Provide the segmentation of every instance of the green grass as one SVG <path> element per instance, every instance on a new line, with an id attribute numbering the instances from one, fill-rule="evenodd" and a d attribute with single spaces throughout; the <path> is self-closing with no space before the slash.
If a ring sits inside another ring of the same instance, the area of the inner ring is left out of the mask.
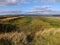
<path id="1" fill-rule="evenodd" d="M 47 17 L 19 17 L 14 19 L 13 16 L 12 19 L 10 19 L 8 20 L 8 17 L 5 18 L 5 21 L 2 21 L 2 23 L 1 24 L 5 26 L 4 32 L 6 30 L 6 26 L 7 26 L 7 30 L 11 30 L 12 32 L 6 32 L 6 33 L 2 33 L 0 34 L 0 45 L 4 45 L 5 44 L 5 45 L 60 45 L 60 32 L 57 32 L 54 34 L 54 32 L 57 28 L 60 28 L 60 21 L 57 21 L 54 19 L 51 20 L 51 19 L 48 19 Z M 48 30 L 52 28 L 56 28 L 54 31 L 53 30 L 50 30 L 50 32 Z M 13 32 L 13 30 L 15 30 L 15 28 L 17 28 L 16 31 Z M 44 33 L 41 32 L 45 31 Z M 1 28 L 1 25 L 0 25 L 0 28 Z M 47 31 L 44 30 L 46 29 Z M 4 28 L 2 27 L 2 29 Z M 7 18 L 7 20 L 6 19 Z M 39 33 L 37 34 L 37 33 Z M 10 17 L 9 17 L 10 18 Z M 4 18 L 3 18 L 4 19 Z M 8 20 L 8 21 L 7 21 Z M 17 27 L 18 27 L 18 28 Z M 12 29 L 11 28 L 12 28 Z M 1 31 L 1 30 L 0 30 Z M 3 44 L 2 44 L 3 43 Z"/>
<path id="2" fill-rule="evenodd" d="M 44 22 L 48 22 L 52 27 L 59 28 L 60 26 L 60 21 L 58 22 L 53 19 L 54 20 L 51 20 L 47 18 L 41 17 L 40 20 L 42 20 Z"/>

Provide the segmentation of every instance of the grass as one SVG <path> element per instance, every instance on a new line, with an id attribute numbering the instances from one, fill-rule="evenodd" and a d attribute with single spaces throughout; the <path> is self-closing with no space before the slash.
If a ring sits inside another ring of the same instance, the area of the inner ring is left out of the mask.
<path id="1" fill-rule="evenodd" d="M 24 16 L 23 17 L 20 17 L 20 16 L 19 17 L 17 16 L 17 17 L 1 17 L 1 19 L 2 21 L 0 22 L 0 24 L 2 24 L 2 25 L 0 25 L 0 28 L 1 28 L 0 30 L 1 31 L 0 33 L 0 45 L 60 45 L 60 31 L 59 30 L 60 30 L 60 19 L 51 19 L 51 18 L 43 17 L 43 16 L 42 17 L 24 17 Z M 6 32 L 7 29 L 9 32 Z M 1 31 L 4 28 L 4 30 L 3 31 Z M 57 20 L 58 20 L 58 21 Z M 3 25 L 3 26 L 2 26 Z M 2 28 L 1 27 L 2 27 Z M 6 28 L 7 27 L 7 28 Z M 16 30 L 15 29 L 16 29 Z M 15 30 L 15 31 L 14 30 Z M 2 33 L 1 33 L 2 32 Z"/>
<path id="2" fill-rule="evenodd" d="M 60 21 L 56 21 L 56 18 L 55 20 L 53 19 L 51 20 L 47 18 L 41 17 L 40 20 L 42 20 L 44 22 L 48 22 L 52 27 L 59 28 L 60 26 Z"/>

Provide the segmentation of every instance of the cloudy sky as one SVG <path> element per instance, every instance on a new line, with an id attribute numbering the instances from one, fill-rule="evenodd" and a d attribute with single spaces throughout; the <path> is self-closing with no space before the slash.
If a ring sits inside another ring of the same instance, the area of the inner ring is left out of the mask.
<path id="1" fill-rule="evenodd" d="M 31 13 L 44 14 L 60 14 L 60 0 L 0 0 L 0 14 L 5 13 L 3 14 L 8 13 L 10 13 L 15 11 L 16 14 L 16 12 L 21 13 Z"/>

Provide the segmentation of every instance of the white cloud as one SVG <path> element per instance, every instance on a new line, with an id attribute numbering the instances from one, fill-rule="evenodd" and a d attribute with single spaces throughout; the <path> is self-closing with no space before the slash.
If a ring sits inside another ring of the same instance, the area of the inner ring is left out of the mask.
<path id="1" fill-rule="evenodd" d="M 36 2 L 60 2 L 60 0 L 33 0 Z"/>
<path id="2" fill-rule="evenodd" d="M 17 14 L 21 14 L 23 12 L 21 11 L 0 11 L 0 15 L 9 15 L 12 14 L 10 15 Z"/>
<path id="3" fill-rule="evenodd" d="M 20 4 L 18 5 L 23 4 L 34 3 L 47 2 L 45 3 L 52 2 L 60 2 L 60 0 L 0 0 L 0 6 L 5 5 L 15 5 Z"/>
<path id="4" fill-rule="evenodd" d="M 60 0 L 20 0 L 20 4 L 24 4 L 31 3 L 35 3 L 46 2 L 46 3 L 53 2 L 60 2 Z"/>
<path id="5" fill-rule="evenodd" d="M 7 3 L 16 3 L 16 0 L 6 0 Z"/>
<path id="6" fill-rule="evenodd" d="M 35 13 L 40 14 L 60 14 L 59 11 L 55 10 L 52 10 L 51 7 L 47 6 L 35 6 L 31 8 L 26 11 L 26 13 L 34 13 L 37 14 Z"/>
<path id="7" fill-rule="evenodd" d="M 0 6 L 12 5 L 16 5 L 20 2 L 17 0 L 0 0 Z"/>

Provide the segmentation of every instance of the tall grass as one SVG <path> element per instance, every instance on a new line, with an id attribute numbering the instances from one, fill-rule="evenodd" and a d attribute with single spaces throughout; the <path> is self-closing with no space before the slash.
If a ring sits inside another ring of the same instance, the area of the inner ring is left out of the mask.
<path id="1" fill-rule="evenodd" d="M 16 19 L 13 19 L 13 22 L 11 19 L 10 22 L 8 21 L 0 24 L 0 31 L 4 33 L 0 33 L 0 45 L 60 45 L 60 35 L 59 37 L 60 33 L 60 32 L 55 32 L 56 28 L 53 32 L 53 29 L 49 29 L 51 28 L 55 27 L 53 28 L 60 27 L 60 23 L 53 20 L 51 20 L 45 17 L 20 17 Z M 3 30 L 3 28 L 4 28 L 4 29 Z"/>

